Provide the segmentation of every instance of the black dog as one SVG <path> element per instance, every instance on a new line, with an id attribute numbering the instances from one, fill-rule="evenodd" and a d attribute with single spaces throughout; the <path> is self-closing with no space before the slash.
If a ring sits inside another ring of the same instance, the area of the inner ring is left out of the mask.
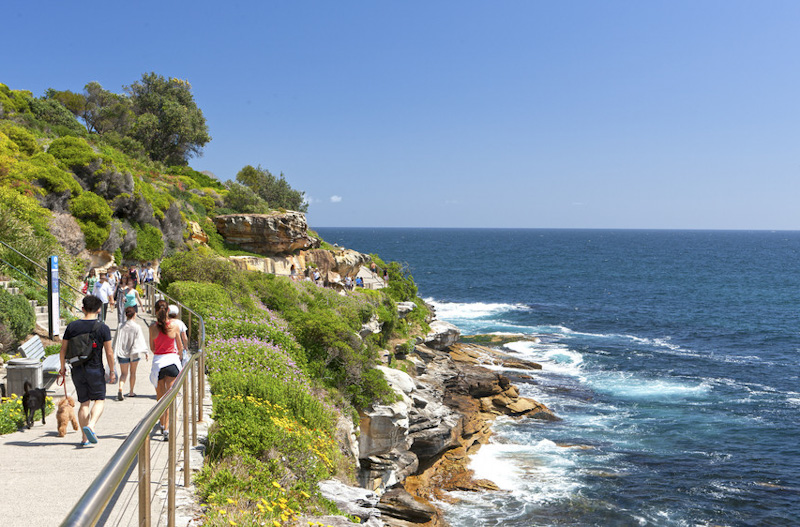
<path id="1" fill-rule="evenodd" d="M 42 423 L 45 424 L 46 389 L 40 388 L 32 389 L 30 382 L 26 380 L 24 383 L 24 393 L 22 400 L 23 409 L 26 419 L 28 429 L 31 429 L 34 419 L 35 410 L 41 410 L 42 414 Z"/>

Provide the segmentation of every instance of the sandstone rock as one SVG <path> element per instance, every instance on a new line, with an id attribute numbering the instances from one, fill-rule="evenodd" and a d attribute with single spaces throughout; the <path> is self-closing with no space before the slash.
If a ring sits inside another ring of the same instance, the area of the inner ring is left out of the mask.
<path id="1" fill-rule="evenodd" d="M 197 243 L 201 243 L 208 244 L 208 238 L 207 234 L 203 231 L 199 223 L 190 220 L 187 224 L 190 236 L 190 240 Z"/>
<path id="2" fill-rule="evenodd" d="M 371 334 L 377 334 L 381 332 L 382 328 L 382 324 L 379 320 L 377 315 L 373 314 L 369 321 L 367 323 L 363 324 L 361 330 L 359 331 L 359 335 L 362 339 L 365 338 Z"/>
<path id="3" fill-rule="evenodd" d="M 417 471 L 419 467 L 419 459 L 413 452 L 406 450 L 402 451 L 394 451 L 383 454 L 360 459 L 359 484 L 366 488 L 377 490 L 392 486 L 403 481 L 409 476 Z"/>
<path id="4" fill-rule="evenodd" d="M 402 401 L 389 405 L 383 405 L 375 406 L 372 410 L 361 413 L 360 425 L 361 433 L 359 437 L 359 450 L 361 458 L 375 455 L 388 453 L 394 450 L 408 450 L 410 443 L 408 436 L 409 423 L 408 410 L 408 405 Z"/>
<path id="5" fill-rule="evenodd" d="M 347 517 L 327 515 L 328 516 L 302 516 L 300 520 L 300 525 L 316 525 L 318 523 L 327 527 L 353 527 L 354 523 L 350 521 Z M 384 523 L 376 517 L 372 517 L 366 521 L 361 523 L 360 525 L 368 527 L 383 527 Z"/>
<path id="6" fill-rule="evenodd" d="M 377 506 L 380 498 L 373 492 L 366 489 L 348 486 L 343 483 L 336 480 L 325 480 L 318 483 L 321 495 L 325 498 L 333 501 L 336 505 L 344 514 L 358 517 L 363 522 L 368 520 L 373 517 L 378 518 L 382 515 Z"/>
<path id="7" fill-rule="evenodd" d="M 310 237 L 307 233 L 307 225 L 305 215 L 299 212 L 289 211 L 283 213 L 257 214 L 235 214 L 218 216 L 213 219 L 217 229 L 227 242 L 235 244 L 247 250 L 262 254 L 281 254 L 319 247 L 319 240 Z"/>
<path id="8" fill-rule="evenodd" d="M 397 310 L 399 317 L 403 318 L 412 311 L 418 307 L 414 302 L 408 301 L 404 302 L 397 302 Z"/>
<path id="9" fill-rule="evenodd" d="M 476 399 L 499 394 L 506 390 L 510 385 L 509 381 L 505 376 L 482 367 L 466 364 L 459 365 L 459 373 L 446 381 L 445 384 L 447 388 L 457 393 L 468 394 Z"/>
<path id="10" fill-rule="evenodd" d="M 431 332 L 425 337 L 425 344 L 433 349 L 442 350 L 457 342 L 460 336 L 460 330 L 452 324 L 442 321 L 437 320 L 430 323 Z"/>
<path id="11" fill-rule="evenodd" d="M 347 276 L 354 277 L 358 272 L 362 265 L 369 261 L 369 256 L 353 250 L 346 249 L 328 250 L 316 249 L 307 251 L 306 257 L 309 263 L 316 265 L 322 275 L 324 276 L 331 272 L 335 272 L 342 277 Z"/>
<path id="12" fill-rule="evenodd" d="M 382 372 L 388 383 L 392 388 L 403 393 L 408 394 L 415 390 L 415 384 L 410 375 L 400 370 L 383 366 L 376 366 L 376 368 Z"/>
<path id="13" fill-rule="evenodd" d="M 381 498 L 378 507 L 384 515 L 417 524 L 426 523 L 430 521 L 437 515 L 437 511 L 428 503 L 411 495 L 403 487 L 397 487 L 387 491 Z"/>

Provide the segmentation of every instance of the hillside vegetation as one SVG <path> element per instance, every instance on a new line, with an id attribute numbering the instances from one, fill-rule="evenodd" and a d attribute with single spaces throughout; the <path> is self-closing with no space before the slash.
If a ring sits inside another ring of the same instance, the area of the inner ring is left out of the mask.
<path id="1" fill-rule="evenodd" d="M 115 262 L 161 261 L 162 288 L 204 317 L 207 334 L 208 374 L 213 396 L 215 424 L 210 432 L 207 464 L 197 479 L 200 496 L 205 503 L 206 525 L 290 525 L 301 512 L 333 512 L 335 507 L 320 497 L 315 483 L 330 476 L 353 482 L 356 466 L 343 439 L 358 422 L 358 411 L 373 404 L 394 402 L 396 396 L 376 366 L 380 350 L 389 350 L 426 330 L 427 312 L 405 267 L 373 258 L 390 274 L 389 287 L 381 291 L 357 290 L 345 295 L 305 282 L 237 269 L 225 256 L 241 251 L 225 243 L 211 220 L 216 215 L 230 213 L 262 213 L 278 209 L 307 210 L 303 192 L 293 189 L 282 174 L 278 178 L 260 166 L 245 165 L 227 184 L 187 164 L 211 138 L 200 108 L 195 105 L 188 82 L 148 73 L 116 95 L 91 82 L 79 93 L 50 89 L 41 97 L 0 84 L 0 238 L 40 263 L 52 254 L 60 255 L 62 277 L 76 286 L 88 268 L 90 255 L 113 255 Z M 2 291 L 3 314 L 0 318 L 0 342 L 10 346 L 32 331 L 33 317 L 27 303 Z M 44 283 L 43 271 L 2 246 L 0 257 L 9 262 L 0 271 L 26 286 L 25 295 L 45 300 L 19 271 Z M 397 313 L 396 302 L 411 300 L 421 306 L 402 320 Z M 194 225 L 206 232 L 209 244 L 199 245 L 189 241 Z M 367 322 L 379 323 L 378 332 L 362 331 Z"/>

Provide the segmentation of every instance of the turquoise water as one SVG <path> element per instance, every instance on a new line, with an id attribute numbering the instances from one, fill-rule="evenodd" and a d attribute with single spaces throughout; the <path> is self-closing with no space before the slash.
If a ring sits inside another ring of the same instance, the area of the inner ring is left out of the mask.
<path id="1" fill-rule="evenodd" d="M 544 367 L 532 382 L 518 382 L 522 394 L 546 403 L 563 419 L 556 423 L 502 419 L 495 424 L 495 439 L 472 459 L 478 476 L 495 480 L 504 492 L 458 494 L 459 504 L 444 507 L 453 526 L 616 525 L 732 525 L 785 526 L 800 525 L 800 337 L 798 323 L 800 232 L 417 229 L 322 229 L 318 231 L 327 241 L 407 263 L 424 297 L 437 306 L 439 318 L 455 323 L 466 333 L 502 332 L 536 335 L 538 342 L 520 340 L 507 347 Z"/>

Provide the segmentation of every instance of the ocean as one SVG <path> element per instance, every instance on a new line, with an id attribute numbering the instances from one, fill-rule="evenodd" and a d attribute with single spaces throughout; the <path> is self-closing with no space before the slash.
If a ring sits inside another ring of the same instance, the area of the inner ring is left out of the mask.
<path id="1" fill-rule="evenodd" d="M 800 313 L 799 232 L 592 230 L 319 228 L 325 241 L 407 264 L 424 299 L 436 306 L 438 318 L 457 324 L 464 334 L 503 333 L 536 336 L 508 343 L 507 348 L 544 366 L 532 381 L 517 383 L 522 394 L 547 404 L 562 420 L 555 422 L 498 418 L 493 439 L 471 459 L 478 477 L 491 479 L 502 488 L 499 492 L 455 493 L 457 504 L 441 504 L 452 526 L 800 526 Z"/>

